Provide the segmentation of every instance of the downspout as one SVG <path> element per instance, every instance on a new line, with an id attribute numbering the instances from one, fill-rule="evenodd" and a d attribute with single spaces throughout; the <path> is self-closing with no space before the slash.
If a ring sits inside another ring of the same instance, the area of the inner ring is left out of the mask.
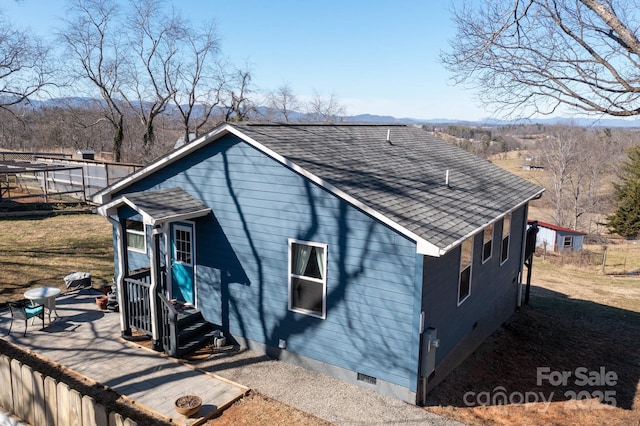
<path id="1" fill-rule="evenodd" d="M 519 266 L 519 270 L 518 277 L 519 275 L 518 286 L 518 293 L 516 306 L 518 310 L 521 306 L 523 282 L 523 276 L 526 251 L 527 238 L 528 210 L 528 203 L 526 203 L 524 211 L 524 218 L 525 226 L 523 226 L 522 242 L 521 247 L 521 260 Z"/>
<path id="2" fill-rule="evenodd" d="M 158 225 L 152 229 L 152 246 L 150 264 L 150 277 L 151 281 L 150 286 L 150 313 L 153 348 L 159 351 L 160 347 L 160 340 L 158 318 L 158 294 L 157 296 L 159 269 L 159 237 L 162 233 L 162 228 Z"/>
<path id="3" fill-rule="evenodd" d="M 128 268 L 125 257 L 125 253 L 122 224 L 118 221 L 107 215 L 105 217 L 114 225 L 116 232 L 118 267 L 118 273 L 115 280 L 116 284 L 118 302 L 120 317 L 121 333 L 123 337 L 130 336 L 131 332 L 128 320 L 124 280 L 125 276 L 125 272 Z"/>

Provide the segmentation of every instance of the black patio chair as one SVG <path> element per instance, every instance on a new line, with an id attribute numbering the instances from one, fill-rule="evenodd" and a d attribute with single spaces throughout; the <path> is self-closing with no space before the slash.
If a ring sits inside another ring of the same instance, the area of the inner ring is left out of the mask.
<path id="1" fill-rule="evenodd" d="M 13 322 L 16 319 L 20 319 L 25 321 L 25 328 L 24 332 L 23 337 L 26 336 L 28 321 L 28 319 L 37 317 L 42 319 L 43 327 L 44 328 L 44 306 L 31 306 L 24 302 L 8 302 L 8 305 L 11 312 L 11 321 L 7 335 L 10 334 Z"/>

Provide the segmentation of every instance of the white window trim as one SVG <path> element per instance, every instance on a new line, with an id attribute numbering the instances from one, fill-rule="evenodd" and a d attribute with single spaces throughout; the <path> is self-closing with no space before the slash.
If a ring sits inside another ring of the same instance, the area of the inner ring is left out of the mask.
<path id="1" fill-rule="evenodd" d="M 573 237 L 571 236 L 564 236 L 563 239 L 563 248 L 573 248 Z M 569 244 L 567 244 L 567 241 L 569 241 Z"/>
<path id="2" fill-rule="evenodd" d="M 473 259 L 474 255 L 474 241 L 476 237 L 472 236 L 467 240 L 471 240 L 471 252 L 470 261 L 468 265 L 463 268 L 460 264 L 458 281 L 457 302 L 458 307 L 463 303 L 470 297 L 472 288 Z M 468 293 L 461 301 L 460 296 L 462 272 L 468 268 L 469 268 L 469 288 Z M 463 252 L 462 254 L 464 240 L 461 246 L 460 259 L 461 264 Z"/>
<path id="3" fill-rule="evenodd" d="M 173 231 L 172 240 L 174 241 L 173 254 L 172 252 L 173 259 L 177 259 L 177 254 L 178 248 L 175 243 L 177 239 L 176 236 L 177 231 L 185 231 L 189 233 L 190 239 L 190 262 L 179 261 L 183 264 L 188 267 L 194 267 L 194 260 L 193 258 L 195 253 L 194 246 L 194 227 L 177 224 L 173 225 Z"/>
<path id="4" fill-rule="evenodd" d="M 287 296 L 288 300 L 288 310 L 322 319 L 326 319 L 326 311 L 327 281 L 328 269 L 327 271 L 328 259 L 328 244 L 309 241 L 300 240 L 289 238 L 288 241 L 288 267 L 287 272 L 288 288 L 288 292 Z M 302 276 L 292 273 L 292 244 L 298 244 L 324 248 L 324 279 L 318 279 L 310 277 Z M 323 289 L 322 314 L 312 311 L 306 309 L 298 308 L 292 306 L 292 287 L 293 285 L 292 278 L 302 278 L 306 280 L 317 282 L 323 284 Z"/>
<path id="5" fill-rule="evenodd" d="M 502 265 L 507 262 L 509 258 L 510 242 L 511 225 L 511 221 L 512 217 L 510 212 L 508 215 L 509 219 L 508 226 L 508 229 L 505 235 L 505 220 L 503 217 L 503 226 L 501 243 L 500 250 L 500 256 L 501 258 L 500 265 Z M 503 246 L 505 238 L 507 239 L 507 248 L 506 252 L 507 254 L 504 260 L 502 257 Z M 506 215 L 505 218 L 507 217 Z"/>
<path id="6" fill-rule="evenodd" d="M 483 264 L 490 260 L 492 258 L 494 245 L 493 242 L 494 238 L 495 228 L 493 224 L 487 226 L 491 228 L 491 236 L 487 241 L 486 238 L 485 232 L 483 229 L 483 235 L 482 256 L 482 262 Z M 486 243 L 490 244 L 491 248 L 488 258 L 484 258 L 485 248 Z"/>
<path id="7" fill-rule="evenodd" d="M 125 234 L 141 235 L 143 238 L 144 245 L 143 249 L 139 249 L 134 247 L 129 246 L 129 239 L 127 235 L 127 250 L 130 251 L 147 254 L 147 236 L 146 234 L 147 228 L 144 222 L 126 219 L 133 222 L 138 222 L 142 223 L 143 231 L 140 231 L 127 228 L 125 220 Z"/>

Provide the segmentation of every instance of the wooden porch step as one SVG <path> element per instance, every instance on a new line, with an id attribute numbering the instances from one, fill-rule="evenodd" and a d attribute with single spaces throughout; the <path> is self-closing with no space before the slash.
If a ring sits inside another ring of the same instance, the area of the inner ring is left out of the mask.
<path id="1" fill-rule="evenodd" d="M 178 333 L 179 341 L 185 341 L 190 339 L 191 337 L 206 333 L 214 327 L 209 323 L 202 318 L 198 320 L 185 325 L 179 326 Z"/>
<path id="2" fill-rule="evenodd" d="M 180 344 L 178 348 L 178 357 L 182 357 L 187 354 L 192 352 L 208 344 L 213 342 L 213 339 L 217 332 L 210 323 L 210 330 L 204 333 L 193 336 L 188 340 Z"/>
<path id="3" fill-rule="evenodd" d="M 189 309 L 191 310 L 180 312 L 178 320 L 178 357 L 181 357 L 212 342 L 215 332 L 213 325 L 205 320 L 200 312 L 194 309 Z"/>
<path id="4" fill-rule="evenodd" d="M 179 312 L 178 315 L 178 319 L 177 323 L 179 328 L 185 328 L 191 324 L 195 322 L 202 321 L 203 319 L 202 313 L 194 308 L 190 308 Z"/>

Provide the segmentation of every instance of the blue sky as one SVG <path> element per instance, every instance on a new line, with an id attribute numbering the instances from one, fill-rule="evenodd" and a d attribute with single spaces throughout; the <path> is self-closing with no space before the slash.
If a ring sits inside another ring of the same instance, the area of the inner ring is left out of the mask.
<path id="1" fill-rule="evenodd" d="M 441 118 L 475 120 L 491 116 L 475 100 L 473 91 L 451 85 L 448 73 L 438 61 L 440 50 L 449 48 L 447 42 L 454 35 L 449 1 L 407 0 L 384 1 L 339 0 L 247 0 L 240 2 L 213 0 L 174 0 L 169 2 L 182 14 L 196 23 L 205 20 L 216 20 L 224 54 L 236 65 L 249 64 L 256 90 L 266 92 L 288 83 L 299 98 L 311 97 L 316 92 L 326 95 L 335 94 L 351 115 L 366 113 L 425 119 Z M 6 19 L 45 37 L 60 25 L 59 17 L 64 15 L 66 0 L 1 0 L 0 8 Z"/>

